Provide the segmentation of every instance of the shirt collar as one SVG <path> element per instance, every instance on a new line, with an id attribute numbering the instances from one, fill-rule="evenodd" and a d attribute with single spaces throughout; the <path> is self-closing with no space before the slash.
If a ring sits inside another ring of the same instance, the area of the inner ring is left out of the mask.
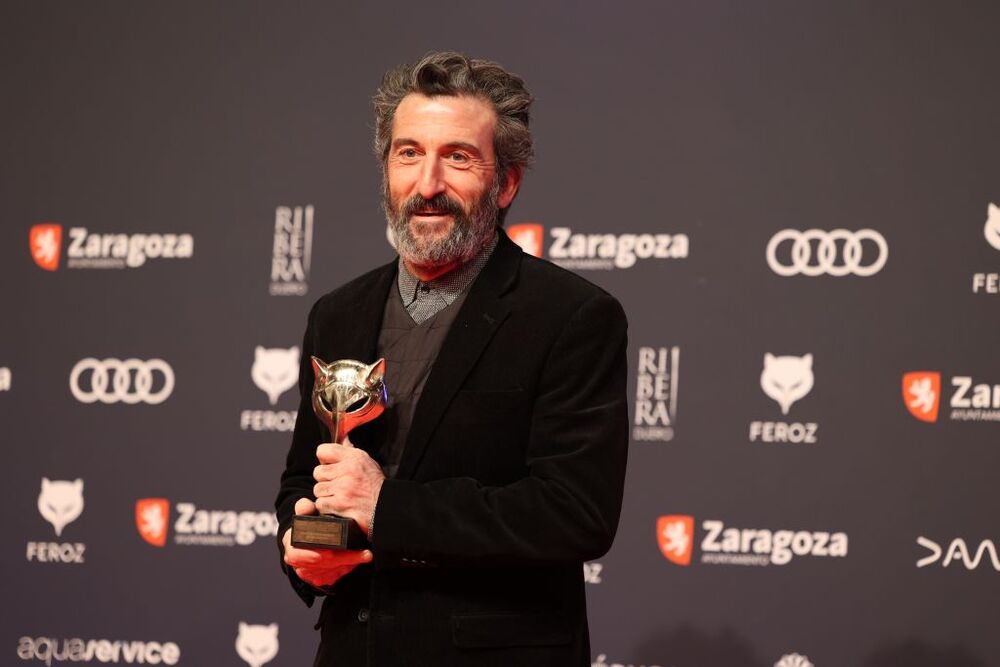
<path id="1" fill-rule="evenodd" d="M 487 262 L 498 242 L 498 234 L 494 234 L 490 241 L 470 260 L 451 271 L 425 283 L 420 281 L 408 271 L 401 256 L 398 261 L 398 272 L 397 285 L 404 307 L 408 307 L 421 296 L 421 292 L 444 300 L 450 306 L 474 281 Z"/>

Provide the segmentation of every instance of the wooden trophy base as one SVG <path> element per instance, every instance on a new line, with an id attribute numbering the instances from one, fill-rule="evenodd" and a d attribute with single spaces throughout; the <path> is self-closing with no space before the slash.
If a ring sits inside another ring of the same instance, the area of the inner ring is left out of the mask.
<path id="1" fill-rule="evenodd" d="M 366 536 L 354 520 L 336 515 L 301 515 L 293 517 L 291 539 L 292 547 L 314 549 L 320 548 L 343 550 L 360 550 L 370 547 Z"/>

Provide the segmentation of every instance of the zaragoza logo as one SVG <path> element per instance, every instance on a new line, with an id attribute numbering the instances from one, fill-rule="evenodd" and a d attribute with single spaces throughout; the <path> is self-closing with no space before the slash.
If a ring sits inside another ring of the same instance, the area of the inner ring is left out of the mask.
<path id="1" fill-rule="evenodd" d="M 537 257 L 543 257 L 543 244 L 544 230 L 542 225 L 537 223 L 520 223 L 510 227 L 507 232 L 510 239 L 520 246 L 524 252 Z"/>
<path id="2" fill-rule="evenodd" d="M 543 247 L 544 227 L 537 223 L 519 223 L 507 229 L 508 236 L 527 253 L 539 257 L 545 256 L 555 264 L 571 270 L 607 270 L 632 268 L 639 260 L 658 259 L 682 259 L 688 257 L 690 243 L 687 234 L 642 233 L 627 233 L 623 234 L 574 232 L 570 227 L 553 227 L 549 229 L 551 243 L 546 252 Z"/>
<path id="3" fill-rule="evenodd" d="M 56 223 L 43 223 L 34 225 L 30 230 L 29 241 L 32 258 L 39 267 L 48 271 L 57 271 L 60 257 L 62 234 L 62 226 Z"/>
<path id="4" fill-rule="evenodd" d="M 940 372 L 919 371 L 905 373 L 902 378 L 902 391 L 904 403 L 911 414 L 919 420 L 931 423 L 937 422 L 940 402 L 941 376 Z"/>
<path id="5" fill-rule="evenodd" d="M 685 515 L 667 515 L 658 518 L 656 526 L 658 544 L 663 555 L 670 561 L 678 565 L 686 566 L 690 565 L 694 538 L 694 517 Z"/>
<path id="6" fill-rule="evenodd" d="M 705 564 L 752 566 L 785 566 L 796 557 L 846 557 L 848 550 L 848 536 L 843 532 L 780 529 L 755 529 L 728 527 L 722 520 L 708 519 L 700 523 L 704 533 L 700 545 L 700 563 Z M 661 552 L 667 560 L 678 565 L 690 566 L 695 535 L 694 517 L 687 515 L 667 515 L 657 518 L 657 541 Z"/>
<path id="7" fill-rule="evenodd" d="M 169 515 L 169 500 L 162 498 L 147 498 L 136 501 L 135 512 L 136 525 L 140 535 L 149 544 L 159 547 L 164 547 L 167 538 Z"/>

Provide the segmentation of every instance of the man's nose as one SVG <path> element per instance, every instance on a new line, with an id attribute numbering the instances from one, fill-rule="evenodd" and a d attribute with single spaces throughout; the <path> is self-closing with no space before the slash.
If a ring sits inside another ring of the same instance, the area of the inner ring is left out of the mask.
<path id="1" fill-rule="evenodd" d="M 445 187 L 441 166 L 438 160 L 430 158 L 423 162 L 418 185 L 418 192 L 426 201 L 438 194 L 444 191 Z"/>

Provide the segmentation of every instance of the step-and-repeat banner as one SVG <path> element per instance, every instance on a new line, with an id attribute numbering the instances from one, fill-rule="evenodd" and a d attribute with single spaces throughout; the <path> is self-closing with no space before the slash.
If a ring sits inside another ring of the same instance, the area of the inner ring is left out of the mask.
<path id="1" fill-rule="evenodd" d="M 994 3 L 839 3 L 459 4 L 433 0 L 386 7 L 316 3 L 11 3 L 1 9 L 2 150 L 0 154 L 0 404 L 4 465 L 0 664 L 304 665 L 315 652 L 315 610 L 303 607 L 278 569 L 273 501 L 295 417 L 295 380 L 306 313 L 317 296 L 392 257 L 379 204 L 380 172 L 371 154 L 371 95 L 385 69 L 447 47 L 496 60 L 525 77 L 534 95 L 538 158 L 508 219 L 508 232 L 522 247 L 607 288 L 628 312 L 632 436 L 624 512 L 612 551 L 585 565 L 594 666 L 727 667 L 984 667 L 1000 661 L 995 619 L 1000 572 L 997 472 L 1000 461 L 1000 160 L 999 13 Z"/>

